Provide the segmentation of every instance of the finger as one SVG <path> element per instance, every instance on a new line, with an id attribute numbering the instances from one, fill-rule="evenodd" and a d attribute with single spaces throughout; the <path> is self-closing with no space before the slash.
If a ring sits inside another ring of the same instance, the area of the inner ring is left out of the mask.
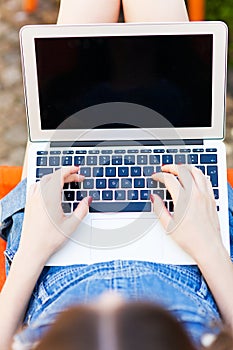
<path id="1" fill-rule="evenodd" d="M 30 198 L 32 197 L 35 192 L 36 189 L 38 185 L 38 183 L 36 183 L 32 184 L 29 188 L 29 189 L 27 197 Z"/>
<path id="2" fill-rule="evenodd" d="M 182 186 L 174 175 L 169 173 L 163 173 L 159 172 L 161 173 L 155 173 L 151 176 L 154 181 L 158 181 L 164 184 L 169 192 L 170 192 L 172 198 L 175 204 L 177 200 L 180 192 L 182 190 Z"/>
<path id="3" fill-rule="evenodd" d="M 80 223 L 88 213 L 89 211 L 89 207 L 92 201 L 92 197 L 90 195 L 89 197 L 85 197 L 79 204 L 75 210 L 72 214 L 73 215 L 68 216 L 65 221 L 65 225 L 66 231 L 73 233 L 76 229 Z"/>
<path id="4" fill-rule="evenodd" d="M 151 195 L 151 200 L 153 204 L 154 213 L 161 223 L 165 230 L 167 230 L 168 227 L 171 223 L 172 217 L 170 213 L 165 206 L 164 203 L 160 197 L 156 195 Z"/>
<path id="5" fill-rule="evenodd" d="M 66 177 L 65 177 L 64 181 L 65 183 L 74 182 L 83 182 L 85 178 L 85 176 L 78 174 L 72 174 L 70 175 Z"/>
<path id="6" fill-rule="evenodd" d="M 195 183 L 197 187 L 202 193 L 209 192 L 208 187 L 207 177 L 205 176 L 201 170 L 195 167 L 191 167 L 191 172 L 194 179 Z"/>
<path id="7" fill-rule="evenodd" d="M 193 180 L 192 177 L 192 171 L 191 173 L 193 167 L 189 165 L 177 165 L 171 164 L 173 165 L 166 165 L 161 168 L 163 172 L 167 172 L 172 174 L 178 177 L 179 181 L 184 188 L 188 188 Z"/>

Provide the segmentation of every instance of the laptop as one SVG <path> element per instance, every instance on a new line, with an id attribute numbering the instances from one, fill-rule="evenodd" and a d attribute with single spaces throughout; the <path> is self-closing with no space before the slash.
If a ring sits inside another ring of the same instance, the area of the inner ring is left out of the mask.
<path id="1" fill-rule="evenodd" d="M 223 243 L 229 252 L 228 208 L 225 147 L 223 143 L 225 118 L 227 49 L 227 26 L 221 22 L 193 22 L 189 23 L 157 23 L 65 25 L 42 25 L 26 26 L 21 29 L 20 36 L 29 140 L 28 163 L 28 186 L 63 166 L 79 165 L 79 172 L 85 176 L 85 182 L 65 184 L 61 197 L 64 214 L 69 216 L 84 197 L 90 195 L 94 198 L 88 214 L 64 246 L 48 260 L 47 265 L 87 264 L 118 259 L 137 260 L 174 264 L 195 264 L 191 257 L 175 244 L 170 236 L 165 233 L 159 221 L 155 216 L 150 199 L 150 194 L 157 194 L 162 198 L 169 211 L 173 213 L 173 201 L 165 186 L 151 179 L 152 172 L 159 172 L 162 164 L 190 164 L 199 168 L 212 182 L 220 224 Z"/>

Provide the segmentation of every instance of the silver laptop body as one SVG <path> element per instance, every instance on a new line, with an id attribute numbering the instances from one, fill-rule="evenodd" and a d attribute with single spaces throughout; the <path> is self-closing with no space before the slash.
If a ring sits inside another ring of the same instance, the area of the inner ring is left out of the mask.
<path id="1" fill-rule="evenodd" d="M 71 184 L 65 186 L 62 196 L 62 207 L 67 216 L 77 207 L 80 200 L 87 195 L 93 195 L 93 202 L 88 215 L 61 250 L 51 257 L 47 265 L 87 264 L 117 259 L 138 260 L 175 264 L 195 264 L 193 260 L 175 244 L 170 236 L 165 233 L 152 210 L 150 194 L 159 194 L 166 204 L 169 211 L 173 212 L 173 203 L 164 186 L 151 180 L 151 174 L 155 171 L 160 171 L 161 164 L 182 163 L 196 165 L 211 179 L 220 221 L 222 240 L 229 252 L 228 208 L 225 147 L 223 143 L 225 116 L 227 49 L 227 28 L 223 22 L 194 22 L 190 23 L 69 25 L 63 26 L 52 25 L 30 26 L 23 27 L 20 34 L 29 141 L 28 164 L 28 187 L 43 176 L 53 172 L 62 166 L 79 165 L 80 171 L 86 177 L 83 185 Z"/>

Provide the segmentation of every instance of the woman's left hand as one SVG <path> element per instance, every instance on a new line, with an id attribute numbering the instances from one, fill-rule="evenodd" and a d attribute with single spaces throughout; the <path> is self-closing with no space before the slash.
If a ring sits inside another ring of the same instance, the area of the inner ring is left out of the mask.
<path id="1" fill-rule="evenodd" d="M 41 181 L 31 186 L 28 195 L 25 210 L 25 214 L 21 238 L 19 247 L 19 251 L 24 255 L 29 254 L 33 258 L 45 263 L 49 257 L 59 249 L 66 241 L 76 229 L 88 212 L 90 203 L 92 199 L 91 197 L 87 197 L 82 200 L 74 212 L 70 216 L 66 216 L 63 212 L 61 204 L 61 195 L 64 183 L 75 182 L 81 182 L 84 180 L 84 176 L 77 174 L 78 168 L 74 166 L 70 167 L 64 167 L 50 175 L 44 176 Z"/>

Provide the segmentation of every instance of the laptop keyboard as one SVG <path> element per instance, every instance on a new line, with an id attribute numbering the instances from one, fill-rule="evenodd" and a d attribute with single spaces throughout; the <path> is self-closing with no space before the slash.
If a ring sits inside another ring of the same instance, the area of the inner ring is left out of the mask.
<path id="1" fill-rule="evenodd" d="M 67 214 L 71 213 L 82 199 L 87 196 L 93 196 L 93 201 L 90 207 L 90 212 L 151 212 L 152 208 L 150 197 L 151 194 L 157 194 L 163 199 L 166 206 L 170 212 L 173 212 L 173 203 L 170 195 L 163 184 L 152 180 L 151 175 L 155 172 L 159 172 L 162 164 L 191 164 L 197 167 L 206 175 L 210 177 L 217 205 L 217 210 L 219 210 L 218 202 L 219 196 L 218 183 L 217 148 L 169 148 L 167 149 L 138 147 L 134 148 L 79 149 L 62 150 L 38 151 L 37 158 L 36 181 L 39 181 L 44 175 L 51 174 L 62 166 L 67 166 L 76 165 L 80 167 L 79 173 L 85 176 L 84 183 L 73 183 L 65 184 L 62 197 L 62 205 L 63 211 Z"/>

